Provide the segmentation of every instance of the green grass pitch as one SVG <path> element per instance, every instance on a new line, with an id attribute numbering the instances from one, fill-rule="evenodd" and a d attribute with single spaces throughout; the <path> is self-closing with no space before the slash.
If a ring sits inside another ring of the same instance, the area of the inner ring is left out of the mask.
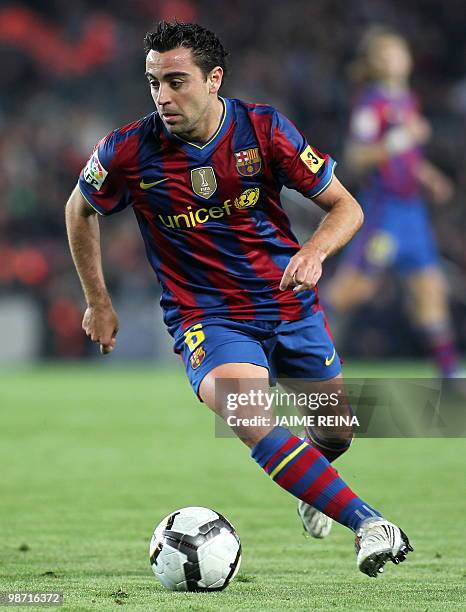
<path id="1" fill-rule="evenodd" d="M 416 551 L 399 567 L 389 564 L 384 575 L 374 580 L 357 572 L 351 532 L 337 525 L 328 539 L 317 541 L 304 538 L 296 514 L 296 501 L 272 482 L 250 458 L 247 449 L 237 440 L 215 438 L 212 414 L 194 398 L 181 370 L 154 370 L 148 367 L 115 368 L 103 359 L 90 366 L 50 366 L 21 371 L 11 369 L 0 374 L 0 591 L 63 591 L 66 610 L 114 610 L 119 606 L 132 610 L 458 610 L 466 606 L 464 457 L 466 449 L 465 439 L 428 439 L 356 440 L 352 450 L 335 465 L 342 475 L 359 494 L 408 532 Z M 155 524 L 170 511 L 188 505 L 203 505 L 220 511 L 236 526 L 242 540 L 243 562 L 238 577 L 225 591 L 209 594 L 169 593 L 153 578 L 148 559 L 148 544 Z M 361 375 L 381 373 L 364 367 L 352 372 Z"/>

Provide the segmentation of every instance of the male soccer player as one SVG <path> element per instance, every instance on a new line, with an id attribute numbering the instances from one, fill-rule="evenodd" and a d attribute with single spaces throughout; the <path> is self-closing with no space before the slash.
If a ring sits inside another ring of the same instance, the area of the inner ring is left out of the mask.
<path id="1" fill-rule="evenodd" d="M 118 323 L 102 274 L 97 214 L 110 215 L 132 205 L 145 243 L 147 256 L 163 288 L 161 303 L 166 324 L 175 341 L 175 350 L 182 355 L 191 386 L 200 399 L 223 418 L 228 410 L 216 392 L 216 381 L 228 380 L 236 391 L 266 389 L 271 376 L 316 379 L 321 387 L 341 378 L 340 362 L 327 329 L 315 286 L 321 275 L 323 261 L 350 240 L 363 221 L 360 206 L 333 175 L 334 160 L 309 145 L 291 122 L 271 107 L 218 97 L 225 70 L 225 50 L 216 35 L 198 25 L 162 22 L 145 38 L 146 74 L 157 111 L 106 136 L 97 145 L 66 205 L 67 228 L 72 253 L 87 301 L 82 327 L 104 354 L 114 350 Z M 232 427 L 239 438 L 251 448 L 252 456 L 279 485 L 300 499 L 300 512 L 307 530 L 321 536 L 324 514 L 355 531 L 358 569 L 375 577 L 389 559 L 398 564 L 412 549 L 405 534 L 357 496 L 338 475 L 329 462 L 346 451 L 351 437 L 303 440 L 281 426 L 239 424 Z M 320 227 L 301 248 L 293 234 L 278 197 L 283 184 L 300 191 L 328 212 Z M 235 413 L 238 421 L 257 412 L 256 405 L 240 405 Z"/>
<path id="2" fill-rule="evenodd" d="M 402 278 L 410 309 L 411 319 L 423 340 L 441 376 L 446 378 L 459 376 L 460 368 L 448 311 L 447 284 L 439 265 L 437 250 L 422 193 L 427 192 L 433 201 L 442 204 L 448 201 L 453 191 L 451 181 L 423 155 L 423 146 L 430 136 L 430 127 L 419 111 L 419 105 L 409 85 L 409 79 L 412 69 L 412 58 L 406 40 L 391 30 L 375 28 L 368 31 L 361 42 L 357 60 L 353 65 L 353 76 L 361 85 L 352 114 L 347 154 L 349 167 L 362 177 L 361 201 L 365 215 L 365 226 L 343 255 L 339 270 L 328 286 L 324 296 L 327 304 L 340 316 L 370 299 L 378 289 L 382 272 L 390 268 Z"/>

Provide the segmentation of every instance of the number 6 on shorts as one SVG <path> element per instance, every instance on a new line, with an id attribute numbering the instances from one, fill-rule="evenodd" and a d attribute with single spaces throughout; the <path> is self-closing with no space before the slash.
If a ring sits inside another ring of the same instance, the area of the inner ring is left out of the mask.
<path id="1" fill-rule="evenodd" d="M 205 335 L 202 329 L 202 324 L 198 323 L 193 326 L 187 331 L 184 334 L 185 338 L 185 342 L 191 352 L 195 350 L 205 339 Z"/>

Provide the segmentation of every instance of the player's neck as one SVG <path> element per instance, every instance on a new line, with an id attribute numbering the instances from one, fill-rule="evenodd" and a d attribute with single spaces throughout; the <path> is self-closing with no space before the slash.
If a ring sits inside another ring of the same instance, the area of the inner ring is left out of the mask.
<path id="1" fill-rule="evenodd" d="M 217 97 L 214 103 L 207 110 L 204 117 L 202 117 L 195 129 L 188 134 L 182 134 L 178 135 L 183 139 L 198 144 L 204 144 L 212 138 L 218 130 L 226 110 L 223 100 Z"/>
<path id="2" fill-rule="evenodd" d="M 382 79 L 378 82 L 380 89 L 391 95 L 395 95 L 404 93 L 409 89 L 409 85 L 406 80 L 392 79 Z"/>

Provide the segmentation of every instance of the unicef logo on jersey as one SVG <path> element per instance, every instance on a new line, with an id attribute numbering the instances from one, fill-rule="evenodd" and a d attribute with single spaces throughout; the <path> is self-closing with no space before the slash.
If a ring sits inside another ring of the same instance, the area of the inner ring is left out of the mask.
<path id="1" fill-rule="evenodd" d="M 208 207 L 196 207 L 191 205 L 187 206 L 185 213 L 173 215 L 156 215 L 165 228 L 185 230 L 199 227 L 213 220 L 217 222 L 222 219 L 226 220 L 232 215 L 237 215 L 238 219 L 241 215 L 248 217 L 247 213 L 240 213 L 239 211 L 253 207 L 258 201 L 260 197 L 260 188 L 251 188 L 242 192 L 241 195 L 233 200 L 229 199 L 225 200 L 222 205 Z"/>
<path id="2" fill-rule="evenodd" d="M 252 188 L 244 191 L 239 198 L 235 198 L 234 203 L 235 207 L 239 209 L 250 208 L 248 207 L 254 206 L 257 202 L 259 198 L 259 188 Z"/>

